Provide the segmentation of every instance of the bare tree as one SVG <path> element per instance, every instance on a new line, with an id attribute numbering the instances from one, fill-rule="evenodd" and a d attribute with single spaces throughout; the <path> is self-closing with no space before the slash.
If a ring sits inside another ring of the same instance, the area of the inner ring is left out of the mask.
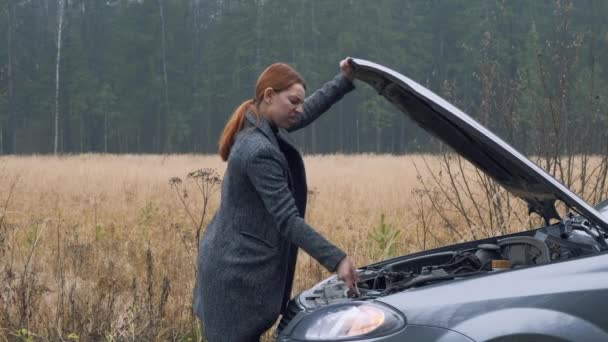
<path id="1" fill-rule="evenodd" d="M 59 105 L 60 69 L 61 57 L 62 37 L 63 23 L 65 8 L 65 0 L 58 0 L 58 4 L 57 17 L 58 17 L 57 32 L 56 48 L 57 48 L 56 62 L 55 95 L 55 112 L 54 125 L 55 123 L 54 132 L 54 152 L 55 156 L 58 152 L 59 146 Z"/>
<path id="2" fill-rule="evenodd" d="M 8 87 L 8 123 L 7 127 L 9 143 L 8 152 L 11 153 L 16 153 L 17 146 L 16 137 L 16 112 L 14 86 L 15 80 L 14 74 L 15 52 L 14 39 L 15 19 L 15 2 L 10 0 L 7 3 L 7 17 L 8 21 L 7 36 L 7 45 L 8 63 L 7 67 Z M 2 148 L 2 144 L 0 144 L 0 149 Z"/>
<path id="3" fill-rule="evenodd" d="M 166 127 L 167 119 L 169 111 L 169 102 L 168 87 L 167 72 L 166 49 L 166 35 L 165 24 L 164 7 L 163 0 L 157 0 L 158 2 L 160 19 L 161 23 L 161 41 L 162 63 L 163 80 L 164 92 L 164 97 L 163 110 L 159 111 L 158 129 L 159 149 L 164 135 L 166 139 L 165 144 L 165 148 L 169 147 L 170 143 L 170 137 L 166 131 Z"/>

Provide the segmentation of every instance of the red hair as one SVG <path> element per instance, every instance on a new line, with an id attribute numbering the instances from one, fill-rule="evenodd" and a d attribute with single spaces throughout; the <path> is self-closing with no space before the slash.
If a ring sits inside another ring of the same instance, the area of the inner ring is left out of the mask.
<path id="1" fill-rule="evenodd" d="M 255 97 L 241 103 L 233 112 L 225 126 L 219 141 L 219 146 L 218 151 L 223 161 L 227 160 L 236 135 L 243 127 L 246 112 L 249 108 L 257 115 L 259 115 L 257 110 L 264 94 L 264 90 L 270 87 L 276 92 L 280 92 L 289 88 L 294 84 L 301 84 L 306 89 L 305 82 L 298 72 L 286 63 L 274 63 L 265 69 L 260 75 L 257 80 L 255 90 Z"/>

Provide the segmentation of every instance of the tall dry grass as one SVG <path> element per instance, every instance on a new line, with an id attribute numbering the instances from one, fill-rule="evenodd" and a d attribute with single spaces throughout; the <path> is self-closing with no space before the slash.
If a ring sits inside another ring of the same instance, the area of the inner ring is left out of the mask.
<path id="1" fill-rule="evenodd" d="M 201 218 L 203 199 L 197 185 L 187 174 L 200 168 L 213 168 L 222 176 L 226 165 L 216 156 L 190 155 L 85 155 L 57 157 L 47 156 L 5 157 L 0 158 L 0 340 L 145 341 L 155 340 L 194 341 L 199 337 L 198 325 L 191 312 L 191 295 L 194 282 L 196 243 L 196 217 Z M 443 193 L 431 176 L 446 166 L 441 156 L 337 155 L 305 156 L 309 189 L 309 203 L 306 220 L 334 243 L 352 255 L 357 265 L 363 265 L 388 257 L 502 232 L 524 229 L 529 222 L 522 206 L 515 201 L 509 210 L 522 212 L 500 229 L 464 219 L 460 210 L 474 211 L 474 200 L 463 198 L 461 209 L 450 207 L 446 200 L 451 194 Z M 305 253 L 301 252 L 297 266 L 294 294 L 330 275 Z M 218 205 L 220 197 L 219 191 L 210 195 L 203 229 Z M 460 176 L 470 179 L 475 178 L 475 170 L 467 165 Z M 472 182 L 473 191 L 483 195 L 483 185 Z M 181 177 L 181 184 L 170 183 L 173 177 Z"/>

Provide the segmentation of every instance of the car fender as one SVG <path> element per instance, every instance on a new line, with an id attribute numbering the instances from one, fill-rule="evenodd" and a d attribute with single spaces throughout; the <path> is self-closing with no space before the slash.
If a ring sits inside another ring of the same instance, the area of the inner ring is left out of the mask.
<path id="1" fill-rule="evenodd" d="M 472 338 L 476 341 L 521 341 L 525 340 L 541 342 L 572 341 L 578 341 L 581 336 L 586 336 L 586 341 L 608 341 L 608 333 L 595 325 L 578 317 L 562 312 L 545 309 L 527 308 L 509 308 L 486 313 L 476 316 L 464 321 L 453 327 L 454 330 Z"/>

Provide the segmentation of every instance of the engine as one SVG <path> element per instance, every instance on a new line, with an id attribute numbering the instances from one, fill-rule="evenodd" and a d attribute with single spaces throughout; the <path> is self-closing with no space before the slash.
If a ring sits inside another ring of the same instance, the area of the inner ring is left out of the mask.
<path id="1" fill-rule="evenodd" d="M 569 221 L 528 232 L 531 236 L 523 234 L 515 236 L 485 240 L 479 244 L 471 243 L 459 249 L 428 254 L 424 253 L 359 269 L 359 279 L 356 290 L 349 290 L 343 282 L 334 277 L 329 278 L 306 292 L 306 300 L 313 306 L 321 306 L 350 300 L 356 298 L 363 300 L 387 295 L 408 289 L 444 281 L 508 269 L 512 269 L 545 263 L 598 252 L 607 248 L 604 237 L 596 234 L 582 224 L 573 221 Z"/>

